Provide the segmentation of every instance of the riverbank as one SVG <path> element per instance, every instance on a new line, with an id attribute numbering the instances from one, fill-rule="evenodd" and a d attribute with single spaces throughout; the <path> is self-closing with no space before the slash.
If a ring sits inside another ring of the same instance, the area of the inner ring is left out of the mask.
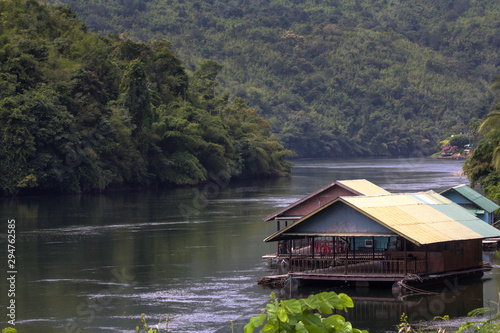
<path id="1" fill-rule="evenodd" d="M 441 155 L 441 153 L 437 153 L 432 155 L 428 158 L 433 159 L 454 160 L 464 160 L 470 157 L 471 155 L 470 153 L 466 154 L 456 153 L 457 154 L 447 155 Z"/>

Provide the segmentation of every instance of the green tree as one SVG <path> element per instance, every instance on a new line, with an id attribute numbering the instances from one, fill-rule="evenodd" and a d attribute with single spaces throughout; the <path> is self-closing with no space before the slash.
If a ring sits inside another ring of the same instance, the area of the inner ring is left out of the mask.
<path id="1" fill-rule="evenodd" d="M 474 150 L 471 156 L 464 164 L 463 170 L 469 179 L 472 186 L 479 184 L 483 187 L 488 197 L 494 200 L 500 199 L 500 165 L 500 113 L 498 110 L 498 103 L 494 103 L 492 107 L 493 111 L 487 115 L 486 119 L 482 123 L 479 128 L 478 132 L 484 136 L 479 142 L 477 146 Z M 491 86 L 493 90 L 498 90 L 499 86 L 499 78 L 497 77 L 493 82 Z"/>
<path id="2" fill-rule="evenodd" d="M 145 64 L 139 59 L 135 59 L 128 65 L 120 84 L 120 102 L 130 113 L 132 122 L 136 127 L 133 132 L 136 134 L 142 134 L 147 135 L 150 131 L 152 123 L 152 117 L 150 93 L 148 87 L 147 70 Z"/>
<path id="3" fill-rule="evenodd" d="M 202 98 L 207 101 L 215 98 L 217 94 L 216 89 L 218 85 L 217 77 L 223 66 L 212 60 L 204 60 L 199 66 L 196 70 L 193 75 L 193 90 L 201 95 Z"/>
<path id="4" fill-rule="evenodd" d="M 285 159 L 294 156 L 293 152 L 284 148 L 277 137 L 278 136 L 272 134 L 269 122 L 263 119 L 255 109 L 247 108 L 243 99 L 236 98 L 233 103 L 224 108 L 222 112 L 221 117 L 225 125 L 229 127 L 230 132 L 236 141 L 235 145 L 237 153 L 241 157 L 243 164 L 243 173 L 246 175 L 261 175 L 288 174 L 291 170 L 292 164 Z"/>
<path id="5" fill-rule="evenodd" d="M 186 97 L 188 86 L 188 77 L 181 63 L 180 59 L 175 56 L 170 42 L 163 40 L 161 41 L 153 41 L 151 47 L 154 54 L 150 65 L 153 79 L 152 80 L 156 85 L 159 97 L 163 103 L 168 103 L 178 96 Z"/>
<path id="6" fill-rule="evenodd" d="M 495 140 L 494 142 L 490 138 L 486 139 L 482 139 L 474 150 L 470 158 L 465 161 L 463 168 L 465 174 L 470 181 L 472 186 L 475 186 L 477 184 L 481 184 L 484 179 L 491 173 L 495 170 L 492 165 L 493 153 L 495 149 L 495 142 L 496 140 L 500 144 L 500 132 L 498 132 L 491 137 Z"/>
<path id="7" fill-rule="evenodd" d="M 190 108 L 186 109 L 182 107 L 171 109 L 164 107 L 157 109 L 158 121 L 154 123 L 153 127 L 156 149 L 154 157 L 155 163 L 153 163 L 154 170 L 160 181 L 167 181 L 180 184 L 194 184 L 207 179 L 207 171 L 197 158 L 197 153 L 206 142 L 202 138 L 199 124 L 189 121 L 189 116 L 194 110 Z"/>
<path id="8" fill-rule="evenodd" d="M 38 92 L 29 92 L 3 101 L 0 106 L 1 112 L 0 120 L 4 145 L 2 145 L 2 153 L 5 159 L 4 165 L 17 165 L 15 176 L 6 183 L 1 187 L 10 192 L 25 186 L 39 186 L 43 188 L 59 187 L 79 191 L 78 170 L 87 159 L 86 153 L 80 144 L 80 137 L 73 127 L 73 117 L 59 101 L 57 95 L 53 90 Z M 30 181 L 25 181 L 28 176 Z"/>
<path id="9" fill-rule="evenodd" d="M 491 107 L 493 111 L 489 113 L 484 121 L 483 121 L 478 130 L 479 133 L 487 137 L 497 138 L 497 132 L 500 128 L 500 102 L 498 102 Z M 496 142 L 496 148 L 494 149 L 492 157 L 492 163 L 496 171 L 500 171 L 500 142 Z M 500 75 L 493 80 L 491 87 L 492 91 L 500 90 Z M 496 141 L 498 140 L 492 139 Z"/>
<path id="10" fill-rule="evenodd" d="M 463 149 L 465 145 L 469 144 L 470 142 L 470 140 L 468 136 L 464 134 L 460 134 L 456 135 L 453 135 L 449 142 L 450 146 L 456 146 L 460 148 L 458 149 Z"/>
<path id="11" fill-rule="evenodd" d="M 190 88 L 188 75 L 170 42 L 163 39 L 146 43 L 136 42 L 124 36 L 110 35 L 103 37 L 89 32 L 69 7 L 55 7 L 34 0 L 0 1 L 0 191 L 4 194 L 24 193 L 41 190 L 64 192 L 101 191 L 114 186 L 143 186 L 153 184 L 196 184 L 214 177 L 238 177 L 250 175 L 250 168 L 244 168 L 248 156 L 260 156 L 263 164 L 252 171 L 264 174 L 282 174 L 290 170 L 289 163 L 283 158 L 283 147 L 270 134 L 269 125 L 258 115 L 252 115 L 243 121 L 245 137 L 231 130 L 221 117 L 221 113 L 229 104 L 230 94 L 218 95 L 217 86 L 221 65 L 212 61 L 204 62 L 193 75 L 194 88 Z M 121 3 L 125 8 L 137 12 L 135 5 Z M 255 137 L 254 142 L 241 148 L 249 137 Z M 266 131 L 260 131 L 261 124 Z"/>

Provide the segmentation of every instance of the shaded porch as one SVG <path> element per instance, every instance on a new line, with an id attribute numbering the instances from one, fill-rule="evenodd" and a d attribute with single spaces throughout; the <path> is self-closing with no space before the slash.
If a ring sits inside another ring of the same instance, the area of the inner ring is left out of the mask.
<path id="1" fill-rule="evenodd" d="M 289 272 L 290 274 L 301 273 L 331 275 L 369 275 L 394 276 L 401 277 L 410 274 L 418 275 L 427 273 L 425 259 L 412 259 L 408 260 L 400 259 L 384 259 L 384 258 L 372 260 L 348 258 L 349 259 L 336 259 L 335 261 L 329 258 L 292 258 Z"/>
<path id="2" fill-rule="evenodd" d="M 279 266 L 282 274 L 315 276 L 319 279 L 345 279 L 349 276 L 356 276 L 358 280 L 378 280 L 395 281 L 410 275 L 421 277 L 446 271 L 453 271 L 457 269 L 480 267 L 480 263 L 468 267 L 452 265 L 457 261 L 455 257 L 456 252 L 467 253 L 476 252 L 477 242 L 460 242 L 451 244 L 429 245 L 417 246 L 398 236 L 384 237 L 355 237 L 326 236 L 322 237 L 313 237 L 291 238 L 279 242 L 277 254 L 263 257 L 269 259 L 274 259 Z"/>

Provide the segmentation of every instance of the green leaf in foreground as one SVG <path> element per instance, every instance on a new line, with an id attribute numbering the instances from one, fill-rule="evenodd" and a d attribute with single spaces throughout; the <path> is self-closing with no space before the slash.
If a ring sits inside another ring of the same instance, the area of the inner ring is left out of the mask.
<path id="1" fill-rule="evenodd" d="M 344 317 L 338 314 L 332 314 L 334 309 L 341 310 L 345 310 L 354 306 L 351 298 L 345 294 L 338 295 L 334 292 L 325 292 L 314 295 L 311 295 L 307 298 L 303 299 L 277 300 L 275 293 L 271 294 L 272 300 L 266 306 L 266 308 L 259 316 L 251 318 L 250 322 L 244 328 L 244 333 L 250 333 L 261 327 L 260 332 L 273 332 L 328 333 L 332 332 L 359 333 L 366 333 L 368 332 L 352 328 L 351 323 L 346 321 Z M 323 317 L 321 313 L 331 315 L 327 317 Z"/>

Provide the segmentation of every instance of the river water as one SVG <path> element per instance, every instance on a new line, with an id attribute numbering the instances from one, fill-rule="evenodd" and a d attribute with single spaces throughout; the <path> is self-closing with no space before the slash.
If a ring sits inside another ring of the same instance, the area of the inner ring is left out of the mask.
<path id="1" fill-rule="evenodd" d="M 1 232 L 0 245 L 0 315 L 0 328 L 7 326 L 7 304 L 12 298 L 7 296 L 7 219 L 16 219 L 16 279 L 15 284 L 16 328 L 22 332 L 134 332 L 142 313 L 146 314 L 149 324 L 157 324 L 161 317 L 170 314 L 169 332 L 231 332 L 231 321 L 239 332 L 250 317 L 258 314 L 268 301 L 272 291 L 287 297 L 300 297 L 325 289 L 272 290 L 256 285 L 258 277 L 272 273 L 260 256 L 274 252 L 275 246 L 261 241 L 275 230 L 275 223 L 265 223 L 261 220 L 271 213 L 336 180 L 365 178 L 392 192 L 431 190 L 439 191 L 468 181 L 460 175 L 462 162 L 450 160 L 408 159 L 357 159 L 353 160 L 297 160 L 291 177 L 269 180 L 256 180 L 229 184 L 224 178 L 194 190 L 186 188 L 158 191 L 109 193 L 104 195 L 74 195 L 3 199 L 0 203 Z M 495 267 L 482 281 L 471 283 L 451 281 L 432 296 L 420 295 L 398 300 L 390 290 L 354 289 L 336 289 L 354 297 L 356 306 L 347 316 L 357 327 L 376 332 L 394 331 L 402 312 L 407 313 L 414 322 L 433 320 L 434 316 L 447 314 L 455 318 L 463 317 L 471 310 L 498 300 L 497 291 L 500 285 L 499 269 Z M 485 258 L 495 264 L 494 253 L 485 253 Z"/>

